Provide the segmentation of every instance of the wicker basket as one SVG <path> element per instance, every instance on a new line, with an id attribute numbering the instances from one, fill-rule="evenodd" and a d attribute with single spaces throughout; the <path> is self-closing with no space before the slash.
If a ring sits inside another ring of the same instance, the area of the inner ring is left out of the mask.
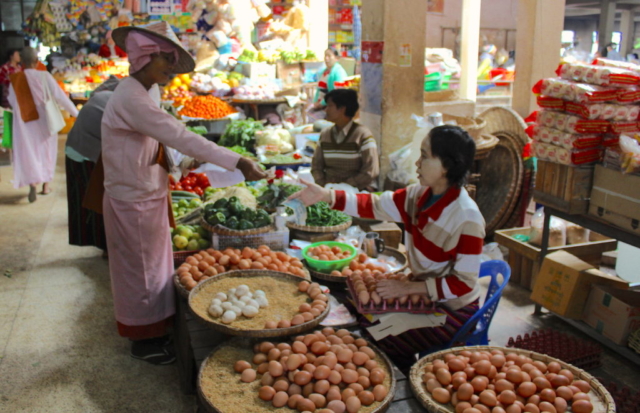
<path id="1" fill-rule="evenodd" d="M 476 142 L 480 140 L 481 134 L 486 125 L 486 121 L 484 119 L 480 118 L 462 117 L 453 115 L 443 114 L 443 120 L 445 123 L 453 121 L 459 126 L 468 132 L 469 134 Z"/>
<path id="2" fill-rule="evenodd" d="M 629 347 L 633 349 L 636 352 L 640 354 L 640 329 L 638 329 L 629 335 L 628 343 Z"/>
<path id="3" fill-rule="evenodd" d="M 476 139 L 476 151 L 474 160 L 478 160 L 485 159 L 493 149 L 497 146 L 500 141 L 496 136 L 485 134 L 483 133 L 477 141 Z"/>
<path id="4" fill-rule="evenodd" d="M 202 389 L 203 378 L 210 360 L 214 359 L 218 351 L 225 347 L 232 346 L 236 348 L 242 348 L 251 349 L 253 345 L 259 342 L 258 340 L 236 337 L 229 341 L 217 346 L 202 363 L 198 374 L 197 385 L 197 392 L 204 410 L 209 413 L 228 413 L 220 407 L 216 407 L 216 400 L 211 400 L 206 397 Z M 395 371 L 391 362 L 387 356 L 379 349 L 374 345 L 369 342 L 368 345 L 384 363 L 390 379 L 389 391 L 386 397 L 369 413 L 382 413 L 387 411 L 394 399 L 397 387 Z M 258 393 L 253 393 L 253 397 L 258 397 Z M 291 411 L 285 407 L 285 411 Z M 277 412 L 280 409 L 272 409 Z M 224 385 L 224 383 L 219 384 Z"/>
<path id="5" fill-rule="evenodd" d="M 189 251 L 174 251 L 173 254 L 174 262 L 174 266 L 177 267 L 181 265 L 181 264 L 185 262 L 186 258 L 197 253 L 201 251 L 202 250 L 191 250 Z"/>
<path id="6" fill-rule="evenodd" d="M 398 273 L 403 271 L 407 268 L 408 264 L 408 260 L 405 254 L 396 249 L 386 247 L 382 254 L 391 256 L 397 259 L 402 265 L 401 267 L 391 272 L 392 273 Z M 315 271 L 309 267 L 309 273 L 315 278 L 320 279 L 326 281 L 340 283 L 346 283 L 348 277 L 344 276 L 335 276 L 328 274 Z"/>
<path id="7" fill-rule="evenodd" d="M 213 226 L 207 222 L 203 217 L 200 221 L 201 227 L 212 233 L 215 233 L 221 235 L 241 236 L 246 235 L 254 235 L 274 231 L 275 227 L 271 225 L 263 227 L 246 230 L 233 230 L 220 225 Z"/>
<path id="8" fill-rule="evenodd" d="M 409 378 L 412 389 L 416 397 L 427 410 L 432 413 L 451 413 L 455 412 L 455 408 L 451 404 L 443 405 L 434 401 L 423 383 L 422 376 L 423 369 L 426 364 L 436 359 L 441 358 L 448 354 L 457 354 L 464 350 L 473 351 L 480 351 L 484 350 L 489 351 L 496 349 L 508 353 L 514 353 L 547 363 L 554 361 L 560 363 L 563 369 L 569 369 L 574 375 L 576 380 L 585 380 L 591 385 L 592 389 L 590 392 L 591 401 L 594 406 L 593 413 L 616 413 L 615 403 L 612 397 L 605 387 L 601 384 L 592 376 L 584 371 L 562 361 L 533 351 L 492 346 L 474 346 L 472 347 L 458 347 L 445 350 L 430 354 L 419 360 L 411 369 Z"/>
<path id="9" fill-rule="evenodd" d="M 176 290 L 181 297 L 188 299 L 190 291 L 185 288 L 180 282 L 178 274 L 174 272 L 173 276 L 173 280 Z M 305 273 L 305 277 L 301 277 L 295 276 L 305 280 L 311 281 L 311 276 L 309 271 L 305 267 L 303 270 Z M 242 272 L 249 273 L 256 271 L 262 271 L 260 270 L 245 270 Z M 279 272 L 278 270 L 273 272 Z M 282 274 L 288 274 L 287 272 Z"/>
<path id="10" fill-rule="evenodd" d="M 199 292 L 220 280 L 226 278 L 259 277 L 266 276 L 290 281 L 293 284 L 297 284 L 301 281 L 299 277 L 291 274 L 279 272 L 262 270 L 238 270 L 224 273 L 214 276 L 199 284 L 190 292 L 188 301 L 191 313 L 199 320 L 214 330 L 230 335 L 246 337 L 258 337 L 262 338 L 275 337 L 282 337 L 305 332 L 315 328 L 328 316 L 330 309 L 330 305 L 327 306 L 324 312 L 312 320 L 299 325 L 286 328 L 247 330 L 235 328 L 231 326 L 216 322 L 208 318 L 203 317 L 192 308 L 192 303 Z M 282 299 L 282 297 L 277 298 Z"/>
<path id="11" fill-rule="evenodd" d="M 291 222 L 287 222 L 286 224 L 288 228 L 300 231 L 314 233 L 326 233 L 339 232 L 346 229 L 350 227 L 352 223 L 351 219 L 342 224 L 334 226 L 327 227 L 319 226 L 313 226 L 299 225 Z"/>

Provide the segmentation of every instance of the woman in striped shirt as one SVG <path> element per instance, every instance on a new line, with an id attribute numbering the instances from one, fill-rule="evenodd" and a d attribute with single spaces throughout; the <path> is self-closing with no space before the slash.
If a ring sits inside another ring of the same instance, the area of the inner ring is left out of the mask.
<path id="1" fill-rule="evenodd" d="M 333 208 L 358 217 L 399 222 L 405 225 L 405 242 L 412 274 L 411 281 L 386 280 L 379 283 L 378 290 L 383 299 L 400 297 L 412 294 L 423 294 L 448 315 L 444 326 L 409 330 L 396 336 L 387 336 L 378 343 L 401 368 L 409 366 L 415 362 L 415 353 L 421 352 L 447 344 L 459 328 L 477 311 L 480 292 L 478 276 L 485 229 L 485 223 L 476 203 L 472 200 L 463 186 L 472 165 L 475 153 L 475 143 L 465 130 L 456 126 L 444 125 L 432 129 L 421 145 L 421 155 L 416 164 L 419 183 L 394 192 L 384 192 L 380 196 L 371 194 L 348 194 L 343 191 L 333 191 L 308 183 L 306 189 L 291 197 L 300 199 L 306 206 L 321 201 L 328 202 Z"/>

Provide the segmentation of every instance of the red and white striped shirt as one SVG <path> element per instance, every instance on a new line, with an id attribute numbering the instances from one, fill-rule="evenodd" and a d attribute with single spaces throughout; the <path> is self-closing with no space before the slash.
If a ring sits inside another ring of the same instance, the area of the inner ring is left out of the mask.
<path id="1" fill-rule="evenodd" d="M 411 270 L 415 278 L 426 281 L 429 298 L 434 302 L 442 302 L 449 309 L 456 310 L 469 304 L 478 298 L 480 294 L 478 278 L 485 228 L 484 219 L 476 204 L 469 196 L 464 188 L 452 187 L 434 204 L 423 210 L 423 206 L 431 195 L 431 189 L 418 185 L 413 185 L 395 192 L 386 191 L 379 196 L 371 194 L 348 194 L 343 191 L 334 191 L 333 209 L 344 211 L 348 215 L 372 219 L 401 222 L 405 225 L 405 241 Z"/>

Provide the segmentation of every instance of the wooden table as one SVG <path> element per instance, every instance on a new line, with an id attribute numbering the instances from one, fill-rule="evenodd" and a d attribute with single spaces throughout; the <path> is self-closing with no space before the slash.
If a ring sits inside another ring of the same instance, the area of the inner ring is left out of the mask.
<path id="1" fill-rule="evenodd" d="M 191 314 L 186 300 L 176 294 L 177 310 L 175 325 L 175 342 L 177 354 L 177 360 L 181 390 L 186 394 L 196 394 L 197 374 L 203 361 L 208 357 L 212 350 L 221 343 L 233 337 L 215 331 L 199 321 Z M 387 412 L 392 413 L 425 412 L 427 411 L 413 395 L 408 378 L 395 366 L 393 366 L 397 382 L 395 397 Z M 197 413 L 203 413 L 207 411 L 203 406 L 202 401 L 198 396 L 197 405 Z M 349 330 L 358 331 L 356 327 Z"/>

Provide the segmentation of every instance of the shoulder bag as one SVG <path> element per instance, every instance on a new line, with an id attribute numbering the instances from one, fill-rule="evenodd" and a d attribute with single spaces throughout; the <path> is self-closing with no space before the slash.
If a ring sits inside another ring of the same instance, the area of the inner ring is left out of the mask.
<path id="1" fill-rule="evenodd" d="M 65 127 L 66 123 L 58 106 L 49 87 L 47 79 L 46 80 L 47 73 L 43 72 L 41 75 L 41 79 L 43 84 L 44 96 L 45 109 L 48 126 L 49 131 L 51 135 L 55 135 Z"/>

